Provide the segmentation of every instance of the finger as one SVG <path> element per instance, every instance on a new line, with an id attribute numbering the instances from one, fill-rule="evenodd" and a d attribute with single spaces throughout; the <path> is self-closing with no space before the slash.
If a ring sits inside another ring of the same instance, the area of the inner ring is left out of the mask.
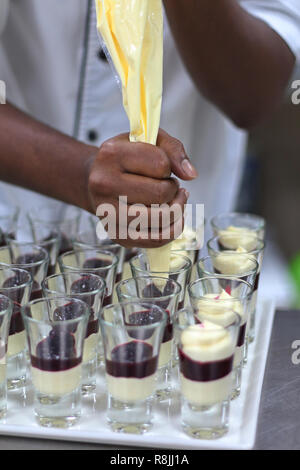
<path id="1" fill-rule="evenodd" d="M 179 186 L 179 182 L 174 178 L 172 178 L 161 180 L 135 175 L 124 173 L 119 180 L 114 182 L 114 194 L 127 195 L 128 200 L 128 204 L 143 204 L 150 207 L 153 204 L 171 203 L 176 196 Z"/>
<path id="2" fill-rule="evenodd" d="M 162 148 L 169 158 L 170 159 L 172 172 L 181 179 L 186 180 L 193 180 L 198 176 L 198 172 L 192 164 L 186 152 L 182 143 L 178 140 L 170 136 L 169 134 L 162 130 L 160 130 L 158 135 L 157 144 L 160 148 Z"/>
<path id="3" fill-rule="evenodd" d="M 130 142 L 127 134 L 123 134 L 107 141 L 101 146 L 101 154 L 105 161 L 115 161 L 115 157 L 118 156 L 118 162 L 123 172 L 125 172 L 160 179 L 170 178 L 171 174 L 171 161 L 162 148 L 146 143 Z"/>

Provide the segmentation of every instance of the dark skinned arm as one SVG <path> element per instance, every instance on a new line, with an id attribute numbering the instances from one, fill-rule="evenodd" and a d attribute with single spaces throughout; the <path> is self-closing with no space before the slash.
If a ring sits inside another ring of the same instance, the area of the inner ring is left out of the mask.
<path id="1" fill-rule="evenodd" d="M 295 57 L 283 39 L 265 23 L 248 13 L 238 4 L 237 0 L 164 0 L 166 10 L 173 35 L 182 58 L 194 82 L 202 94 L 222 111 L 239 127 L 248 129 L 256 125 L 270 114 L 281 100 L 294 67 Z"/>
<path id="2" fill-rule="evenodd" d="M 172 173 L 181 179 L 186 180 L 193 179 L 198 175 L 190 163 L 182 144 L 160 129 L 156 147 L 149 144 L 129 142 L 128 134 L 117 136 L 103 143 L 100 148 L 84 144 L 53 129 L 35 120 L 10 104 L 0 105 L 0 180 L 17 185 L 82 208 L 95 214 L 99 204 L 110 204 L 114 206 L 118 217 L 118 196 L 128 196 L 127 212 L 131 204 L 143 204 L 148 208 L 153 204 L 178 204 L 183 208 L 187 201 L 188 194 L 179 184 L 178 180 L 172 177 Z M 121 240 L 120 243 L 126 246 L 154 247 L 166 244 L 169 240 Z M 170 222 L 170 239 L 174 238 L 174 221 Z"/>

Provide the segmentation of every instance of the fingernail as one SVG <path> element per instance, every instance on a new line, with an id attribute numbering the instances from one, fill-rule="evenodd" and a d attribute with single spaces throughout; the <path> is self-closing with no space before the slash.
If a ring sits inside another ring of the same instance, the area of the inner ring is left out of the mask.
<path id="1" fill-rule="evenodd" d="M 198 176 L 198 172 L 197 171 L 187 158 L 182 161 L 182 168 L 183 170 L 187 175 L 188 176 L 192 178 L 196 178 Z"/>

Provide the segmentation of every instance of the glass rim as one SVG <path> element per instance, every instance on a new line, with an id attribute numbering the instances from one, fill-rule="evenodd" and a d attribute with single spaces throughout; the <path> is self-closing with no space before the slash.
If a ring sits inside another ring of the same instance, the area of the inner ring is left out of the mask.
<path id="1" fill-rule="evenodd" d="M 122 246 L 115 242 L 114 242 L 108 238 L 104 240 L 103 241 L 103 242 L 107 241 L 111 242 L 105 245 L 101 245 L 101 240 L 99 239 L 98 238 L 96 233 L 97 240 L 99 240 L 99 244 L 95 243 L 86 243 L 82 241 L 77 238 L 81 235 L 93 233 L 92 229 L 91 231 L 87 230 L 85 231 L 80 231 L 74 238 L 73 236 L 72 243 L 75 244 L 87 246 L 87 249 L 98 249 L 97 247 L 107 247 L 122 248 Z M 92 248 L 88 248 L 89 246 Z"/>
<path id="2" fill-rule="evenodd" d="M 139 253 L 139 254 L 135 256 L 129 260 L 130 264 L 133 268 L 134 269 L 142 273 L 150 273 L 155 276 L 153 277 L 163 277 L 158 275 L 161 274 L 179 274 L 183 272 L 185 272 L 192 268 L 192 261 L 188 257 L 184 255 L 178 254 L 175 254 L 175 256 L 178 256 L 182 258 L 186 261 L 186 265 L 181 268 L 177 270 L 167 271 L 147 271 L 146 269 L 142 269 L 138 267 L 133 266 L 134 261 L 141 257 L 141 256 L 145 256 L 145 253 Z M 171 257 L 173 254 L 173 257 L 175 252 L 176 253 L 176 251 L 171 252 Z M 179 250 L 182 251 L 184 250 Z"/>
<path id="3" fill-rule="evenodd" d="M 220 228 L 216 223 L 217 220 L 223 217 L 240 217 L 255 220 L 260 223 L 260 227 L 250 229 L 254 231 L 258 231 L 266 228 L 266 222 L 265 218 L 259 215 L 253 214 L 249 212 L 247 212 L 229 211 L 231 212 L 223 212 L 214 216 L 210 218 L 210 223 L 213 228 L 220 229 Z M 248 228 L 250 227 L 246 227 L 244 228 Z"/>
<path id="4" fill-rule="evenodd" d="M 33 278 L 31 273 L 25 269 L 20 268 L 16 267 L 9 267 L 12 265 L 2 265 L 0 262 L 0 272 L 3 271 L 9 271 L 22 273 L 27 275 L 28 279 L 27 281 L 17 286 L 11 287 L 0 287 L 0 291 L 3 290 L 11 291 L 12 290 L 23 289 L 30 286 L 33 282 Z"/>
<path id="5" fill-rule="evenodd" d="M 163 295 L 159 297 L 145 297 L 145 301 L 148 302 L 150 301 L 147 299 L 156 299 L 156 301 L 160 301 L 169 299 L 178 295 L 181 293 L 182 289 L 181 285 L 176 281 L 175 280 L 163 277 L 149 275 L 149 276 L 144 275 L 144 276 L 133 277 L 119 281 L 116 285 L 115 287 L 117 292 L 117 294 L 120 290 L 121 285 L 124 285 L 129 282 L 137 282 L 140 280 L 144 280 L 148 279 L 150 280 L 157 279 L 161 281 L 170 282 L 172 282 L 175 286 L 177 290 L 178 291 L 167 295 Z M 143 300 L 144 298 L 137 297 L 125 294 L 124 294 L 120 292 L 120 294 L 125 296 L 130 299 L 138 299 Z"/>
<path id="6" fill-rule="evenodd" d="M 199 270 L 200 264 L 201 262 L 205 262 L 206 260 L 219 256 L 220 254 L 227 256 L 235 256 L 235 255 L 244 257 L 249 261 L 254 264 L 255 268 L 251 270 L 244 271 L 243 270 L 241 274 L 224 274 L 212 273 L 212 272 L 205 269 L 200 269 L 205 273 L 209 275 L 205 277 L 209 277 L 212 275 L 218 277 L 242 277 L 251 275 L 257 273 L 259 268 L 259 264 L 257 260 L 249 257 L 250 256 L 246 253 L 226 253 L 226 251 L 223 252 L 217 253 L 213 255 L 208 255 L 199 259 L 196 264 L 196 265 Z"/>
<path id="7" fill-rule="evenodd" d="M 257 241 L 261 246 L 252 250 L 246 251 L 243 253 L 238 253 L 241 254 L 254 254 L 252 255 L 257 254 L 264 250 L 266 245 L 266 242 L 261 238 L 257 236 L 256 239 Z M 213 242 L 219 241 L 220 237 L 226 238 L 227 237 L 226 233 L 225 235 L 216 235 L 208 240 L 207 243 L 207 247 L 215 253 L 225 252 L 230 250 L 217 250 L 211 246 Z M 228 237 L 232 235 L 228 234 Z M 251 234 L 247 236 L 251 237 Z"/>
<path id="8" fill-rule="evenodd" d="M 110 304 L 102 307 L 99 317 L 100 324 L 105 325 L 111 328 L 125 328 L 130 331 L 137 328 L 145 330 L 156 328 L 161 326 L 165 326 L 167 324 L 168 316 L 167 312 L 165 310 L 158 306 L 149 302 L 133 300 L 132 301 L 128 301 Z M 138 305 L 142 307 L 149 307 L 154 308 L 164 315 L 161 321 L 148 324 L 144 325 L 126 324 L 125 323 L 121 324 L 117 324 L 110 321 L 104 319 L 103 316 L 106 311 L 116 309 L 116 308 L 120 309 L 127 306 Z"/>
<path id="9" fill-rule="evenodd" d="M 25 247 L 27 246 L 31 246 L 32 247 L 38 251 L 42 251 L 44 253 L 45 257 L 44 259 L 36 261 L 32 263 L 8 263 L 0 262 L 0 266 L 7 266 L 16 267 L 22 269 L 30 268 L 42 265 L 43 263 L 48 262 L 50 260 L 48 252 L 42 247 L 39 245 L 31 243 L 23 243 L 21 242 L 17 245 L 21 245 Z M 0 252 L 5 250 L 5 249 L 9 250 L 10 246 L 3 246 L 5 247 L 0 247 Z"/>
<path id="10" fill-rule="evenodd" d="M 91 273 L 99 271 L 106 271 L 111 268 L 119 264 L 119 259 L 117 255 L 115 255 L 111 252 L 105 250 L 89 248 L 85 248 L 87 249 L 77 249 L 71 250 L 62 254 L 58 257 L 58 261 L 65 267 L 69 269 L 74 271 L 91 272 Z M 113 259 L 111 264 L 107 266 L 103 267 L 93 268 L 87 268 L 70 266 L 66 265 L 63 261 L 63 258 L 69 256 L 73 255 L 77 253 L 85 253 L 87 252 L 99 252 L 102 254 L 108 255 Z"/>
<path id="11" fill-rule="evenodd" d="M 237 276 L 225 276 L 219 275 L 221 276 L 207 276 L 200 279 L 198 279 L 194 281 L 189 284 L 188 289 L 189 296 L 201 300 L 209 301 L 214 300 L 217 302 L 232 302 L 232 300 L 242 301 L 246 299 L 247 301 L 252 296 L 253 292 L 253 287 L 249 282 L 245 281 Z M 199 296 L 194 295 L 192 291 L 193 287 L 197 284 L 203 281 L 210 280 L 214 280 L 222 280 L 220 279 L 228 280 L 233 281 L 231 280 L 236 280 L 240 283 L 246 285 L 248 289 L 249 287 L 250 292 L 249 293 L 242 296 L 237 297 L 233 297 L 233 295 L 231 299 L 216 299 L 208 298 L 203 295 Z"/>
<path id="12" fill-rule="evenodd" d="M 90 295 L 97 294 L 100 289 L 103 293 L 106 288 L 106 283 L 104 279 L 99 276 L 95 274 L 91 273 L 76 271 L 68 271 L 63 273 L 56 273 L 52 275 L 45 277 L 41 283 L 42 289 L 54 295 L 58 294 L 64 296 L 64 294 L 67 296 L 85 296 Z M 77 292 L 73 294 L 69 294 L 61 292 L 49 288 L 44 284 L 50 280 L 58 278 L 65 278 L 75 274 L 81 276 L 90 276 L 100 282 L 100 285 L 99 289 L 95 289 L 91 291 L 83 292 Z"/>
<path id="13" fill-rule="evenodd" d="M 90 308 L 85 302 L 78 298 L 64 295 L 58 295 L 54 296 L 44 297 L 37 299 L 35 299 L 21 306 L 21 314 L 24 321 L 29 321 L 33 323 L 39 324 L 58 325 L 63 325 L 61 324 L 68 325 L 78 323 L 84 319 L 88 320 L 90 313 Z M 60 299 L 64 299 L 68 302 L 72 302 L 79 303 L 84 307 L 84 313 L 75 318 L 67 320 L 55 320 L 51 321 L 50 319 L 46 320 L 47 319 L 39 319 L 33 318 L 28 315 L 28 310 L 32 306 L 39 303 L 46 303 L 50 301 L 56 301 Z"/>
<path id="14" fill-rule="evenodd" d="M 230 312 L 234 315 L 235 319 L 235 320 L 226 326 L 216 323 L 212 320 L 206 320 L 210 323 L 214 324 L 216 327 L 221 326 L 226 330 L 231 328 L 234 327 L 239 327 L 241 324 L 242 319 L 240 314 L 238 313 L 233 309 L 229 309 L 225 312 Z M 186 325 L 180 325 L 177 320 L 180 313 L 183 313 L 188 308 L 185 308 L 178 310 L 175 315 L 173 321 L 173 327 L 177 329 L 183 331 L 189 326 L 197 325 L 197 323 Z M 215 329 L 211 328 L 206 332 L 208 333 L 213 331 L 217 331 L 220 329 L 218 328 Z M 191 309 L 191 312 L 194 318 L 197 316 L 194 313 L 193 309 Z"/>

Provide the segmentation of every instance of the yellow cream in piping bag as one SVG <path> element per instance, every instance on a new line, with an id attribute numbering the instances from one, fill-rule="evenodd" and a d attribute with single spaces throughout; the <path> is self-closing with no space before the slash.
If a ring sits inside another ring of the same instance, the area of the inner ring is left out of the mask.
<path id="1" fill-rule="evenodd" d="M 156 145 L 160 121 L 163 80 L 163 13 L 162 0 L 96 0 L 97 20 L 97 28 L 105 43 L 122 84 L 123 104 L 130 123 L 130 142 L 143 142 Z M 171 243 L 161 248 L 147 250 L 147 255 L 152 272 L 169 272 Z"/>

